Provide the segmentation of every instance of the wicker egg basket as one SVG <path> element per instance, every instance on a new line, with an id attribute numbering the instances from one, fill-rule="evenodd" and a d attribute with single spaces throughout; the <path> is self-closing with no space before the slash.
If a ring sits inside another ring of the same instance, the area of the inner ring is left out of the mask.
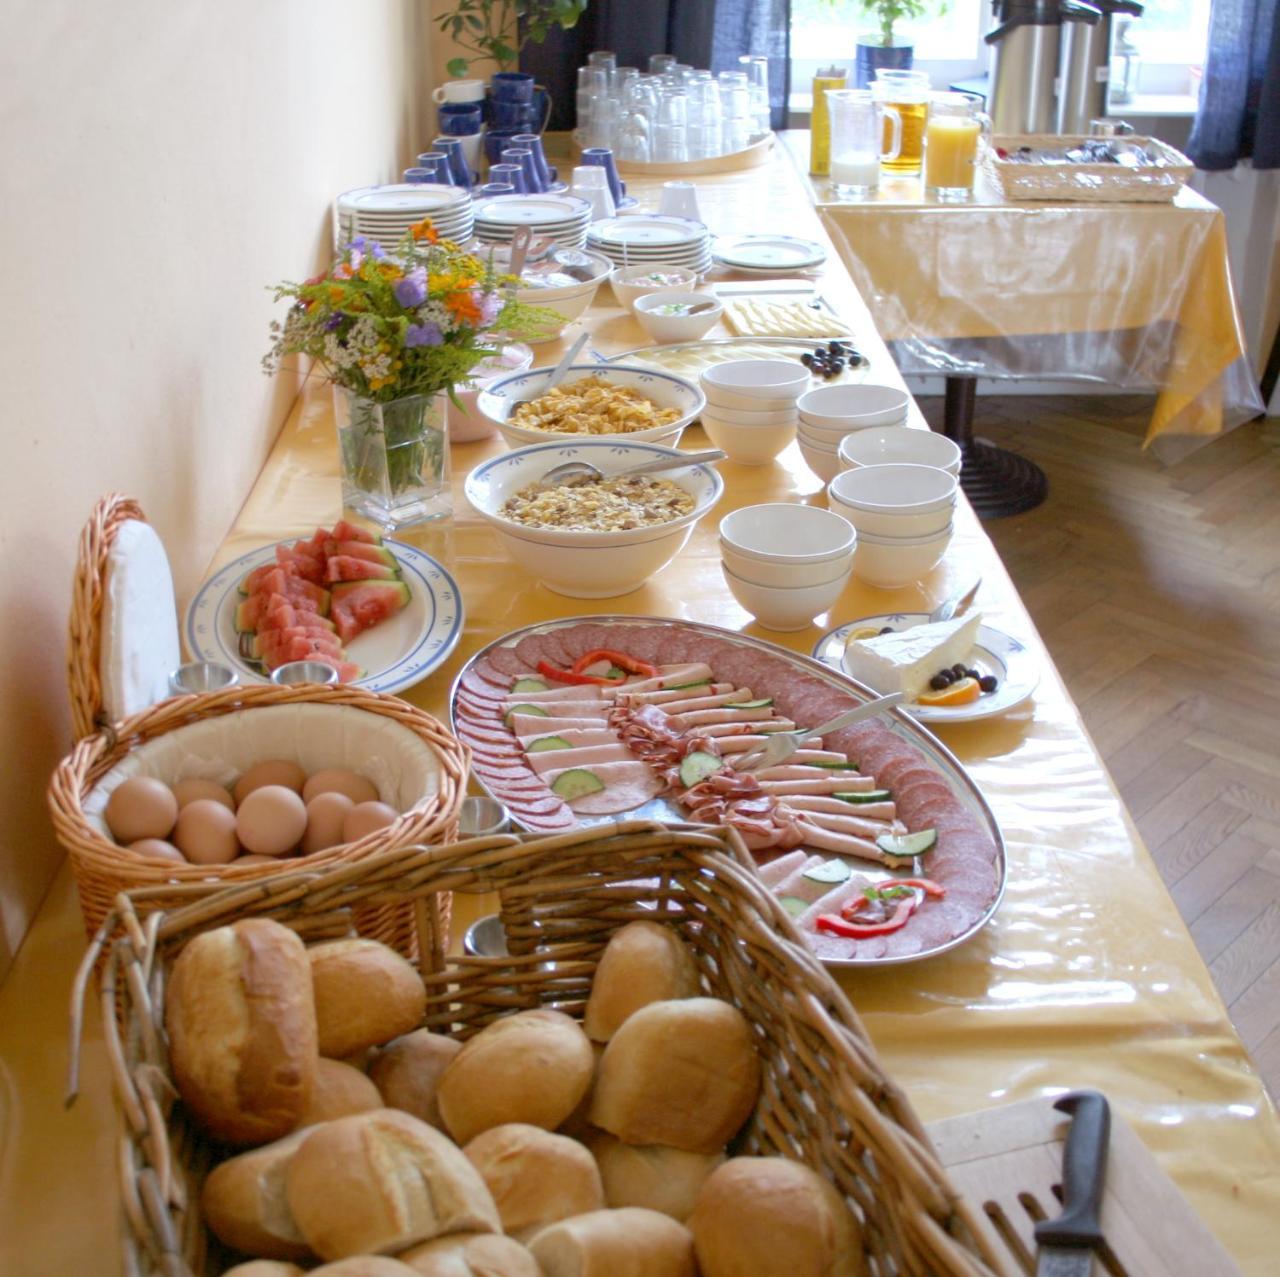
<path id="1" fill-rule="evenodd" d="M 147 888 L 146 909 L 170 909 L 228 887 L 253 887 L 297 870 L 321 871 L 358 863 L 399 846 L 447 842 L 456 837 L 458 813 L 465 793 L 470 753 L 437 719 L 397 697 L 352 687 L 312 685 L 231 687 L 220 691 L 170 698 L 116 723 L 106 722 L 99 662 L 106 562 L 114 534 L 127 519 L 145 519 L 135 501 L 113 493 L 99 503 L 82 534 L 73 594 L 68 664 L 73 720 L 79 741 L 54 771 L 47 795 L 58 840 L 69 853 L 88 936 L 96 937 L 120 893 Z M 402 815 L 392 826 L 354 842 L 276 864 L 178 865 L 140 857 L 111 841 L 86 815 L 83 803 L 98 781 L 138 745 L 203 720 L 260 707 L 314 703 L 352 708 L 395 721 L 425 743 L 439 763 L 439 790 L 432 800 Z M 366 907 L 357 918 L 357 930 L 412 956 L 419 929 L 409 906 L 399 903 Z"/>
<path id="2" fill-rule="evenodd" d="M 751 1023 L 762 1063 L 762 1089 L 756 1111 L 734 1146 L 738 1152 L 779 1154 L 805 1161 L 836 1184 L 862 1222 L 866 1268 L 873 1277 L 988 1277 L 1010 1271 L 980 1238 L 980 1209 L 955 1191 L 904 1094 L 887 1075 L 851 1005 L 806 946 L 788 915 L 760 882 L 745 847 L 734 832 L 634 821 L 552 837 L 497 836 L 434 847 L 403 847 L 356 864 L 336 865 L 315 874 L 276 875 L 157 914 L 155 890 L 124 896 L 110 922 L 120 927 L 100 988 L 108 1054 L 123 1122 L 119 1161 L 125 1223 L 126 1272 L 169 1277 L 207 1277 L 231 1261 L 202 1227 L 197 1205 L 203 1174 L 224 1152 L 204 1137 L 173 1098 L 163 1023 L 166 976 L 177 953 L 194 935 L 247 916 L 273 917 L 311 942 L 348 934 L 357 910 L 411 902 L 420 929 L 416 945 L 428 994 L 424 1026 L 462 1037 L 515 1010 L 550 1006 L 579 1018 L 599 956 L 613 931 L 632 919 L 659 917 L 678 926 L 697 956 L 706 991 L 739 1007 Z M 455 893 L 497 893 L 510 957 L 446 957 L 436 901 Z M 117 997 L 125 1014 L 116 1023 Z"/>

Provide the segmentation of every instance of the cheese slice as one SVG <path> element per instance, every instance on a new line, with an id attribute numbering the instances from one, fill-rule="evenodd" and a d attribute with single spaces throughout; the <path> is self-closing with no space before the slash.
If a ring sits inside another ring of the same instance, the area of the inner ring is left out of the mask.
<path id="1" fill-rule="evenodd" d="M 849 675 L 883 695 L 900 691 L 911 701 L 927 689 L 933 676 L 941 670 L 969 659 L 981 621 L 981 614 L 976 612 L 948 621 L 920 625 L 904 630 L 849 642 L 844 650 L 844 668 Z"/>
<path id="2" fill-rule="evenodd" d="M 750 298 L 736 298 L 725 302 L 725 314 L 730 327 L 740 335 L 782 337 L 830 337 L 852 334 L 848 324 L 831 313 L 800 302 L 785 303 L 761 301 Z"/>

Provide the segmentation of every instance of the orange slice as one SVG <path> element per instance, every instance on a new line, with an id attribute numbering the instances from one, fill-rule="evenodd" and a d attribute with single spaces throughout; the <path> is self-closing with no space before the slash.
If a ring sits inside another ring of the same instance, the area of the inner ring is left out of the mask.
<path id="1" fill-rule="evenodd" d="M 968 704 L 978 700 L 981 690 L 977 679 L 966 677 L 956 681 L 943 690 L 922 693 L 917 698 L 917 704 L 933 707 L 946 707 Z"/>
<path id="2" fill-rule="evenodd" d="M 880 628 L 872 626 L 861 626 L 852 631 L 846 639 L 846 643 L 865 640 L 879 636 L 880 632 Z"/>

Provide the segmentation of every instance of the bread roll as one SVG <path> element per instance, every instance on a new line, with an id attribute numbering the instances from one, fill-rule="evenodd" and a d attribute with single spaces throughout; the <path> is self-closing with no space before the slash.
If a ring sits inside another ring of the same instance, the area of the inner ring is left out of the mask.
<path id="1" fill-rule="evenodd" d="M 370 1079 L 358 1069 L 340 1061 L 319 1058 L 310 1101 L 298 1123 L 300 1127 L 318 1124 L 339 1117 L 383 1107 L 383 1101 L 378 1089 Z"/>
<path id="2" fill-rule="evenodd" d="M 369 1076 L 379 1091 L 386 1106 L 401 1109 L 438 1128 L 444 1128 L 436 1096 L 439 1078 L 462 1048 L 461 1042 L 441 1034 L 420 1029 L 393 1040 L 377 1053 L 369 1068 Z"/>
<path id="3" fill-rule="evenodd" d="M 546 1277 L 695 1277 L 696 1272 L 692 1234 L 687 1228 L 662 1214 L 638 1208 L 597 1211 L 563 1220 L 540 1231 L 530 1242 L 530 1249 Z"/>
<path id="4" fill-rule="evenodd" d="M 515 1239 L 495 1234 L 452 1234 L 423 1244 L 401 1254 L 399 1258 L 419 1277 L 542 1277 L 541 1270 L 530 1252 Z"/>
<path id="5" fill-rule="evenodd" d="M 608 1044 L 599 1067 L 590 1115 L 591 1122 L 629 1144 L 662 1145 L 710 1155 L 722 1150 L 751 1113 L 759 1092 L 760 1066 L 746 1018 L 730 1004 L 710 997 L 649 1004 L 628 1018 Z"/>
<path id="6" fill-rule="evenodd" d="M 590 1043 L 578 1024 L 567 1016 L 551 1010 L 524 1011 L 495 1021 L 466 1043 L 440 1079 L 436 1097 L 446 1128 L 461 1145 L 494 1126 L 520 1122 L 552 1130 L 573 1112 L 592 1082 L 594 1059 Z"/>
<path id="7" fill-rule="evenodd" d="M 860 1277 L 865 1271 L 860 1229 L 846 1202 L 829 1182 L 801 1163 L 778 1157 L 738 1157 L 725 1162 L 706 1180 L 690 1220 L 702 1277 L 773 1277 L 783 1256 L 788 1277 Z"/>
<path id="8" fill-rule="evenodd" d="M 723 1153 L 703 1154 L 654 1145 L 646 1146 L 625 1144 L 606 1132 L 599 1131 L 590 1138 L 589 1147 L 598 1165 L 607 1206 L 615 1208 L 633 1206 L 655 1210 L 683 1223 L 693 1211 L 700 1189 L 711 1172 L 724 1161 Z"/>
<path id="9" fill-rule="evenodd" d="M 401 1111 L 382 1109 L 342 1118 L 313 1129 L 289 1162 L 286 1178 L 287 1197 L 291 1211 L 310 1247 L 325 1260 L 397 1251 L 440 1234 L 458 1231 L 499 1231 L 499 1217 L 487 1188 L 475 1169 L 458 1148 L 437 1130 Z"/>
<path id="10" fill-rule="evenodd" d="M 694 997 L 699 993 L 698 971 L 692 954 L 673 927 L 647 921 L 637 921 L 628 924 L 616 932 L 604 950 L 595 974 L 583 1021 L 585 1031 L 594 1041 L 607 1042 L 626 1019 L 638 1009 L 653 1002 Z"/>
<path id="11" fill-rule="evenodd" d="M 589 1116 L 594 1082 L 606 1044 L 592 1041 L 591 1045 L 593 1054 L 592 1080 L 579 1103 L 574 1110 L 558 1127 L 558 1132 L 585 1143 L 596 1130 L 589 1121 Z"/>
<path id="12" fill-rule="evenodd" d="M 312 1253 L 288 1205 L 285 1186 L 288 1163 L 312 1130 L 301 1130 L 265 1147 L 238 1155 L 215 1166 L 201 1188 L 200 1203 L 203 1220 L 219 1239 L 234 1250 L 271 1259 L 285 1260 L 310 1258 Z"/>
<path id="13" fill-rule="evenodd" d="M 605 1202 L 600 1174 L 589 1150 L 575 1140 L 530 1125 L 517 1123 L 489 1129 L 468 1143 L 463 1151 L 487 1184 L 498 1210 L 504 1232 L 523 1241 L 542 1227 L 558 1220 L 604 1208 Z"/>
<path id="14" fill-rule="evenodd" d="M 308 951 L 313 976 L 320 1054 L 332 1058 L 347 1056 L 361 1049 L 387 1042 L 419 1026 L 425 1011 L 426 993 L 421 978 L 410 963 L 390 948 L 373 940 L 347 939 L 316 945 Z"/>
<path id="15" fill-rule="evenodd" d="M 385 1256 L 369 1255 L 360 1255 L 336 1261 L 311 1270 L 312 1274 L 318 1274 L 322 1277 L 417 1277 L 414 1270 L 399 1260 Z"/>
<path id="16" fill-rule="evenodd" d="M 271 1141 L 294 1129 L 310 1101 L 317 1061 L 317 1032 L 310 971 L 304 946 L 295 933 L 268 919 L 248 919 L 198 935 L 184 949 L 173 966 L 167 995 L 166 1018 L 174 1080 L 187 1107 L 211 1135 L 224 1142 L 244 1145 Z"/>
<path id="17" fill-rule="evenodd" d="M 304 1270 L 298 1266 L 288 1262 L 264 1259 L 256 1259 L 238 1265 L 225 1271 L 221 1277 L 304 1277 Z"/>

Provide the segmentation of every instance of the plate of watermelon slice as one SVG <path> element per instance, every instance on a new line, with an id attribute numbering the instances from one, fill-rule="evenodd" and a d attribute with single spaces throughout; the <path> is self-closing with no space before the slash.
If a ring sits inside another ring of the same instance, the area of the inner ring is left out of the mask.
<path id="1" fill-rule="evenodd" d="M 343 519 L 329 529 L 319 528 L 310 538 L 264 546 L 225 565 L 200 588 L 187 611 L 185 633 L 192 659 L 215 661 L 235 667 L 247 683 L 267 683 L 271 669 L 291 661 L 311 658 L 336 667 L 341 681 L 379 692 L 397 692 L 425 678 L 448 658 L 461 634 L 464 614 L 461 592 L 449 572 L 431 556 L 405 543 L 389 540 Z"/>

